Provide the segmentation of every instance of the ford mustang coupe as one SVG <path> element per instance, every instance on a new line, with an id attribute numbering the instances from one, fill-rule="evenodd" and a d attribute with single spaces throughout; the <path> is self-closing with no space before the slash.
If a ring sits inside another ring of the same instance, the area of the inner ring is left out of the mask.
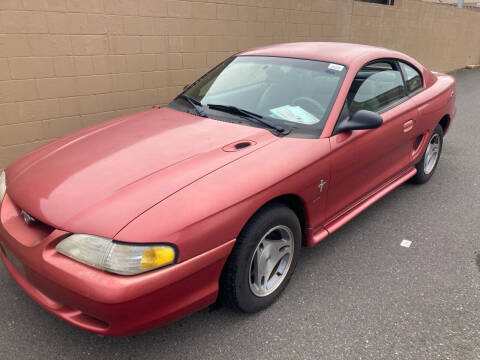
<path id="1" fill-rule="evenodd" d="M 243 312 L 256 312 L 272 304 L 284 290 L 295 269 L 301 248 L 316 244 L 386 194 L 407 180 L 425 184 L 433 174 L 440 159 L 443 138 L 455 114 L 455 81 L 451 76 L 432 72 L 407 55 L 386 49 L 343 43 L 293 43 L 258 48 L 233 55 L 187 87 L 169 105 L 115 119 L 66 136 L 36 150 L 11 164 L 0 176 L 0 254 L 5 267 L 22 289 L 45 309 L 76 326 L 102 335 L 126 335 L 144 331 L 175 320 L 219 300 Z"/>

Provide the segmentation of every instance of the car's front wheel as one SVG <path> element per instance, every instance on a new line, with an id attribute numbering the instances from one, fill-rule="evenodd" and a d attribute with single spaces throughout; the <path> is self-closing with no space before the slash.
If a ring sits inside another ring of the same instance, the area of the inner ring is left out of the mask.
<path id="1" fill-rule="evenodd" d="M 221 279 L 220 290 L 222 300 L 231 306 L 245 312 L 256 312 L 270 305 L 278 298 L 290 279 L 295 269 L 301 246 L 301 226 L 296 214 L 289 208 L 283 205 L 273 203 L 265 206 L 251 218 L 238 237 L 234 248 L 225 266 Z"/>
<path id="2" fill-rule="evenodd" d="M 427 147 L 423 156 L 419 163 L 417 163 L 416 167 L 417 171 L 416 175 L 411 179 L 413 183 L 421 184 L 426 183 L 432 176 L 438 164 L 440 158 L 441 152 L 443 145 L 443 130 L 441 126 L 437 125 L 432 134 L 429 140 Z"/>

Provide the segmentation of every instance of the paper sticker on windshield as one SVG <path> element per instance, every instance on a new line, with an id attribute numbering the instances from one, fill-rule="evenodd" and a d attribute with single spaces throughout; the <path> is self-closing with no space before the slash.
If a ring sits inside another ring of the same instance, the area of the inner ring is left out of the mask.
<path id="1" fill-rule="evenodd" d="M 285 120 L 298 123 L 309 125 L 316 124 L 320 120 L 310 113 L 299 106 L 293 106 L 287 105 L 273 109 L 269 110 L 273 115 Z"/>
<path id="2" fill-rule="evenodd" d="M 330 65 L 329 63 L 328 69 L 334 70 L 337 71 L 342 71 L 344 68 L 344 66 L 337 64 L 331 63 Z"/>

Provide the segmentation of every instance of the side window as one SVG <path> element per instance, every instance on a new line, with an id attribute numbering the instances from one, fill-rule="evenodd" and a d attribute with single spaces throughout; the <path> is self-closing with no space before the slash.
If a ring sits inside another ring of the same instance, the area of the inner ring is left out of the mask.
<path id="1" fill-rule="evenodd" d="M 400 64 L 404 73 L 407 87 L 408 93 L 411 93 L 423 88 L 423 84 L 422 77 L 418 71 L 412 67 L 402 62 Z"/>
<path id="2" fill-rule="evenodd" d="M 351 88 L 347 97 L 347 102 L 351 116 L 359 110 L 369 110 L 375 112 L 379 112 L 383 109 L 389 106 L 405 97 L 405 91 L 402 77 L 400 71 L 394 67 L 388 62 L 376 62 L 364 66 L 358 73 L 354 80 Z"/>

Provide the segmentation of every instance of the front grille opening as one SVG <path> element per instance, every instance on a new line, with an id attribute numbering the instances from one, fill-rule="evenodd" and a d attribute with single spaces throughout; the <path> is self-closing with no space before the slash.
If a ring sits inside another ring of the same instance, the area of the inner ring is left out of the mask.
<path id="1" fill-rule="evenodd" d="M 44 223 L 37 219 L 35 219 L 35 221 L 30 222 L 26 222 L 22 215 L 20 215 L 22 220 L 28 228 L 29 228 L 39 233 L 43 234 L 44 237 L 48 236 L 51 232 L 55 230 L 55 228 L 45 223 Z"/>
<path id="2" fill-rule="evenodd" d="M 20 211 L 19 217 L 25 224 L 27 226 L 32 229 L 42 232 L 47 235 L 51 233 L 55 228 L 45 223 L 44 223 L 31 215 L 27 212 L 25 210 L 19 209 Z"/>
<path id="3" fill-rule="evenodd" d="M 24 216 L 22 209 L 12 202 L 16 209 L 11 209 L 11 221 L 10 221 L 4 225 L 5 230 L 14 238 L 23 245 L 31 247 L 36 245 L 42 241 L 54 231 L 56 231 L 54 227 L 39 220 L 31 215 Z"/>

